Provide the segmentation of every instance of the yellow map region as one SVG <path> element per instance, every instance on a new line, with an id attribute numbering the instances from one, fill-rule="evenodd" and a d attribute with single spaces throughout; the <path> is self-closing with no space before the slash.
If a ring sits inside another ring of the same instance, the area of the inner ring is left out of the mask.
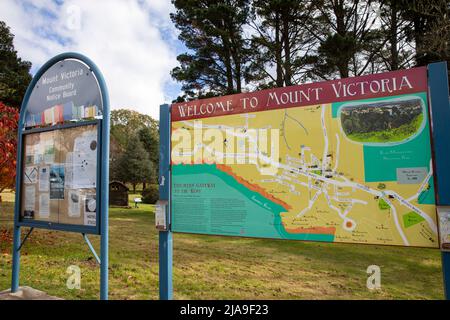
<path id="1" fill-rule="evenodd" d="M 333 118 L 331 104 L 302 107 L 173 122 L 172 127 L 173 146 L 172 153 L 172 164 L 188 163 L 192 164 L 207 163 L 220 163 L 235 176 L 263 191 L 284 205 L 287 210 L 281 213 L 281 221 L 287 233 L 329 233 L 334 235 L 334 242 L 360 243 L 428 247 L 438 247 L 436 209 L 434 203 L 419 203 L 420 195 L 429 190 L 433 178 L 431 164 L 423 178 L 415 183 L 402 183 L 398 181 L 365 181 L 364 144 L 350 139 L 344 134 L 339 116 Z M 187 132 L 192 137 L 188 143 Z M 377 162 L 369 164 L 377 167 Z"/>

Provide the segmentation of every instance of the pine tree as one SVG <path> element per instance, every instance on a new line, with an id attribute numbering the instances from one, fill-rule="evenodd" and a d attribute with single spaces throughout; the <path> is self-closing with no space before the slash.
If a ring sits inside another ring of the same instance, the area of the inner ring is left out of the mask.
<path id="1" fill-rule="evenodd" d="M 159 161 L 159 133 L 157 129 L 150 127 L 144 127 L 138 131 L 138 135 L 141 142 L 147 153 L 148 151 L 150 161 L 152 162 L 153 168 L 152 176 L 149 182 L 157 182 L 156 178 L 158 177 Z M 145 188 L 145 181 L 144 182 L 144 190 Z"/>
<path id="2" fill-rule="evenodd" d="M 172 77 L 182 83 L 182 88 L 186 93 L 186 99 L 192 98 L 237 93 L 242 91 L 242 82 L 249 53 L 246 42 L 242 35 L 242 29 L 248 18 L 249 0 L 222 0 L 218 1 L 208 0 L 199 1 L 195 0 L 173 0 L 176 10 L 170 17 L 180 31 L 179 39 L 184 42 L 189 51 L 178 56 L 177 59 L 181 65 L 171 70 Z"/>
<path id="3" fill-rule="evenodd" d="M 0 101 L 15 108 L 20 108 L 24 96 L 28 85 L 32 78 L 30 74 L 31 63 L 23 60 L 19 58 L 13 44 L 14 36 L 5 22 L 0 21 Z"/>
<path id="4" fill-rule="evenodd" d="M 302 78 L 302 71 L 307 62 L 308 53 L 313 44 L 313 37 L 308 34 L 304 24 L 310 12 L 312 6 L 304 1 L 296 0 L 257 0 L 253 2 L 252 18 L 249 25 L 254 29 L 255 33 L 252 38 L 252 42 L 253 59 L 250 65 L 252 71 L 248 73 L 249 80 L 259 82 L 259 88 L 288 86 L 299 82 Z M 275 69 L 275 72 L 271 72 L 270 69 Z"/>
<path id="5" fill-rule="evenodd" d="M 378 64 L 376 63 L 377 55 L 386 44 L 388 40 L 382 34 L 376 25 L 378 12 L 378 2 L 371 0 L 355 1 L 337 0 L 314 1 L 315 11 L 308 23 L 307 27 L 317 42 L 317 51 L 310 57 L 313 61 L 309 75 L 313 78 L 318 78 L 326 80 L 338 77 L 343 78 L 377 72 Z"/>
<path id="6" fill-rule="evenodd" d="M 136 190 L 136 184 L 144 182 L 150 182 L 154 180 L 154 167 L 148 153 L 137 135 L 133 135 L 129 140 L 124 153 L 120 157 L 112 170 L 114 171 L 114 175 L 120 181 L 132 184 L 134 193 Z"/>
<path id="7" fill-rule="evenodd" d="M 412 67 L 414 64 L 414 49 L 412 43 L 408 40 L 408 36 L 409 31 L 412 27 L 412 23 L 402 18 L 405 13 L 405 6 L 400 1 L 394 0 L 381 0 L 380 5 L 379 15 L 381 26 L 381 31 L 387 40 L 387 44 L 378 54 L 380 64 L 384 65 L 385 69 L 390 71 Z"/>

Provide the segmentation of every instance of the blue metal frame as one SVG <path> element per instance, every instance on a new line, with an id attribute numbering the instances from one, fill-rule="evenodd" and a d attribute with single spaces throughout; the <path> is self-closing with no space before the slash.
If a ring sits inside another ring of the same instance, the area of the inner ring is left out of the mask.
<path id="1" fill-rule="evenodd" d="M 160 106 L 159 132 L 160 136 L 159 169 L 159 200 L 168 200 L 167 217 L 166 221 L 168 226 L 167 231 L 159 231 L 159 284 L 160 300 L 170 300 L 173 298 L 172 269 L 173 245 L 171 226 L 171 205 L 170 201 L 171 181 L 170 163 L 171 151 L 171 133 L 170 106 L 166 104 Z"/>
<path id="2" fill-rule="evenodd" d="M 450 153 L 449 142 L 450 144 L 450 105 L 447 66 L 447 62 L 441 62 L 428 65 L 428 81 L 432 128 L 432 140 L 434 152 L 434 169 L 436 185 L 436 206 L 450 206 L 450 169 L 449 165 Z M 442 270 L 443 274 L 445 298 L 450 301 L 450 252 L 442 251 Z"/>
<path id="3" fill-rule="evenodd" d="M 11 292 L 16 292 L 19 287 L 20 257 L 20 242 L 21 226 L 28 226 L 42 228 L 46 227 L 39 223 L 33 225 L 29 222 L 20 221 L 20 208 L 22 172 L 23 150 L 23 135 L 28 133 L 24 131 L 24 126 L 26 109 L 29 99 L 34 88 L 41 76 L 52 66 L 61 61 L 71 59 L 79 60 L 89 67 L 93 73 L 98 83 L 101 92 L 102 102 L 102 119 L 99 123 L 99 127 L 100 156 L 97 160 L 98 167 L 100 172 L 97 173 L 97 189 L 96 194 L 100 196 L 100 200 L 97 204 L 97 218 L 100 217 L 97 221 L 97 225 L 99 232 L 92 232 L 92 229 L 85 230 L 79 226 L 70 226 L 53 224 L 50 229 L 87 233 L 98 233 L 101 235 L 100 298 L 104 300 L 108 299 L 108 202 L 109 158 L 110 107 L 108 90 L 103 75 L 93 61 L 81 54 L 72 52 L 68 52 L 56 56 L 49 60 L 41 67 L 33 78 L 26 92 L 22 103 L 21 108 L 18 126 L 18 141 L 16 175 L 16 190 L 15 201 L 13 243 L 12 275 Z M 55 126 L 50 129 L 57 129 L 61 127 Z M 39 129 L 32 130 L 28 132 L 37 132 Z M 81 125 L 89 123 L 86 122 Z"/>
<path id="4" fill-rule="evenodd" d="M 85 241 L 92 253 L 96 259 L 99 265 L 101 265 L 101 260 L 98 255 L 95 249 L 89 239 L 87 235 L 88 234 L 82 233 L 82 235 Z"/>

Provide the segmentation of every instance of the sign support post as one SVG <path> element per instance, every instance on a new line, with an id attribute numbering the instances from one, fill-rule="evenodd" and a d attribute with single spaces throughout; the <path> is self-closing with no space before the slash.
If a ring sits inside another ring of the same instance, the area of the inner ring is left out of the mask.
<path id="1" fill-rule="evenodd" d="M 11 292 L 13 293 L 17 292 L 19 285 L 20 260 L 20 253 L 19 249 L 20 245 L 20 241 L 21 227 L 19 226 L 14 226 L 14 231 L 13 238 L 14 236 L 13 245 L 13 250 L 12 271 L 12 279 Z"/>
<path id="2" fill-rule="evenodd" d="M 170 188 L 171 184 L 170 161 L 171 144 L 170 137 L 170 106 L 166 104 L 160 106 L 160 121 L 159 125 L 160 139 L 160 148 L 159 159 L 160 163 L 159 170 L 159 196 L 160 200 L 166 200 L 168 203 L 166 210 L 167 213 L 166 220 L 167 227 L 165 231 L 159 231 L 159 280 L 160 300 L 171 300 L 173 296 L 172 273 L 172 264 L 173 248 L 172 233 L 170 229 L 171 225 L 171 221 Z"/>
<path id="3" fill-rule="evenodd" d="M 428 67 L 429 90 L 430 98 L 430 105 L 432 113 L 432 128 L 434 151 L 435 174 L 437 185 L 437 189 L 436 204 L 438 208 L 442 206 L 450 206 L 450 168 L 448 165 L 448 159 L 450 159 L 450 149 L 447 147 L 450 140 L 450 133 L 448 125 L 450 122 L 450 110 L 447 66 L 446 62 L 432 63 Z M 446 251 L 442 251 L 442 267 L 444 286 L 445 298 L 450 301 L 450 252 Z"/>
<path id="4" fill-rule="evenodd" d="M 103 143 L 101 150 L 102 154 L 100 191 L 102 195 L 100 204 L 101 228 L 101 235 L 100 252 L 101 256 L 100 273 L 100 300 L 108 300 L 108 293 L 109 283 L 108 278 L 109 274 L 108 270 L 109 254 L 109 155 L 110 127 L 110 107 L 109 96 L 106 84 L 103 77 L 98 77 L 99 84 L 102 89 L 103 106 L 104 110 L 103 115 L 103 121 L 101 129 L 102 140 L 107 142 Z M 93 70 L 98 73 L 99 73 L 99 70 Z"/>

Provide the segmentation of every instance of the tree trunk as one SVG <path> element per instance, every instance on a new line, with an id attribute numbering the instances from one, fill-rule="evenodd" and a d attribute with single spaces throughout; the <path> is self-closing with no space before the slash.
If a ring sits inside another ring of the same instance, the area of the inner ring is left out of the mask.
<path id="1" fill-rule="evenodd" d="M 344 0 L 337 0 L 334 7 L 334 12 L 336 20 L 336 24 L 337 34 L 343 37 L 347 35 L 345 24 L 346 14 L 344 7 Z M 337 67 L 341 78 L 347 78 L 349 75 L 349 69 L 350 55 L 344 59 L 342 59 L 337 63 Z"/>
<path id="2" fill-rule="evenodd" d="M 242 88 L 241 87 L 241 80 L 242 76 L 241 67 L 241 59 L 240 50 L 239 39 L 236 39 L 236 35 L 233 28 L 232 24 L 230 24 L 228 29 L 229 31 L 231 42 L 232 47 L 231 50 L 230 49 L 234 64 L 234 76 L 236 84 L 236 93 L 241 93 Z"/>
<path id="3" fill-rule="evenodd" d="M 391 2 L 390 10 L 391 10 L 390 14 L 391 12 L 390 44 L 391 45 L 390 52 L 391 56 L 390 69 L 391 71 L 396 70 L 399 68 L 398 54 L 398 38 L 397 34 L 398 30 L 398 11 L 396 7 L 396 4 L 392 3 Z"/>
<path id="4" fill-rule="evenodd" d="M 284 81 L 286 86 L 288 86 L 292 85 L 292 73 L 291 58 L 290 60 L 291 54 L 290 46 L 289 31 L 289 23 L 290 19 L 289 14 L 289 8 L 285 7 L 283 11 L 283 19 L 282 17 L 283 25 L 283 38 L 282 36 L 283 41 L 285 58 L 284 61 Z"/>
<path id="5" fill-rule="evenodd" d="M 241 93 L 241 65 L 240 60 L 237 56 L 234 60 L 235 66 L 235 71 L 236 89 L 236 93 Z"/>
<path id="6" fill-rule="evenodd" d="M 417 15 L 414 19 L 413 23 L 414 27 L 414 38 L 416 46 L 416 55 L 415 59 L 418 66 L 422 65 L 424 61 L 424 56 L 422 33 L 423 32 L 422 27 L 421 18 Z"/>
<path id="7" fill-rule="evenodd" d="M 222 36 L 222 40 L 224 47 L 224 64 L 226 69 L 227 87 L 227 94 L 232 94 L 234 90 L 233 81 L 233 76 L 231 58 L 231 53 L 229 41 L 226 37 Z"/>
<path id="8" fill-rule="evenodd" d="M 280 16 L 278 12 L 276 12 L 275 15 L 275 48 L 276 70 L 276 86 L 278 87 L 282 87 L 283 85 L 283 81 L 282 62 L 281 54 L 282 52 L 282 46 L 280 42 Z"/>

